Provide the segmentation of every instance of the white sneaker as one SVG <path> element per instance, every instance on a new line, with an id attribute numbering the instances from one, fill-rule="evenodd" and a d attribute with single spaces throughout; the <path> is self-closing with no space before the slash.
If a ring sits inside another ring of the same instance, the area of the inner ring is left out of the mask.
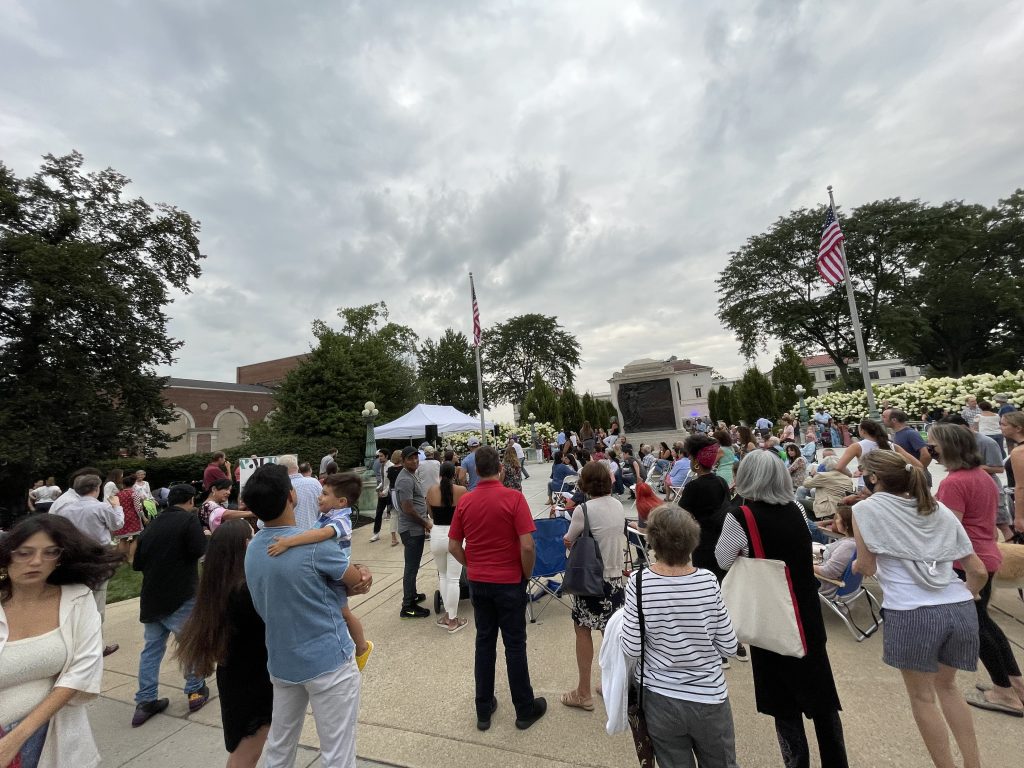
<path id="1" fill-rule="evenodd" d="M 380 537 L 379 534 L 375 534 L 368 540 L 372 543 L 378 541 Z"/>

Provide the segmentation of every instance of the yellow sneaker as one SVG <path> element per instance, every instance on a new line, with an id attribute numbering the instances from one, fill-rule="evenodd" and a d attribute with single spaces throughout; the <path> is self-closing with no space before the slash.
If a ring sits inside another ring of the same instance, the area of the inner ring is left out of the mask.
<path id="1" fill-rule="evenodd" d="M 362 671 L 368 659 L 374 648 L 374 645 L 372 641 L 367 640 L 367 647 L 364 653 L 356 655 L 356 660 L 359 671 Z"/>

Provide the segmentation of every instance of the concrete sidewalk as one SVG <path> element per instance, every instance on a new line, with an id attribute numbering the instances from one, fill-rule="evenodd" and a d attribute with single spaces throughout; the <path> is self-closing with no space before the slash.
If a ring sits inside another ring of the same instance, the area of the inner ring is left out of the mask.
<path id="1" fill-rule="evenodd" d="M 517 731 L 500 653 L 495 685 L 499 706 L 489 732 L 476 731 L 473 701 L 473 627 L 451 636 L 434 625 L 433 619 L 399 620 L 403 548 L 390 546 L 387 522 L 379 542 L 369 543 L 371 526 L 365 525 L 354 531 L 353 560 L 370 565 L 375 581 L 371 594 L 351 600 L 376 648 L 365 669 L 356 748 L 363 765 L 385 764 L 423 768 L 493 765 L 511 768 L 617 767 L 637 764 L 629 734 L 607 735 L 601 699 L 592 713 L 567 708 L 558 703 L 558 696 L 575 685 L 576 671 L 573 632 L 567 604 L 552 603 L 529 629 L 528 648 L 532 681 L 537 694 L 548 698 L 549 714 L 528 731 Z M 169 709 L 136 730 L 130 727 L 142 634 L 136 599 L 108 606 L 104 639 L 121 644 L 120 651 L 107 658 L 102 696 L 88 707 L 105 766 L 144 766 L 148 768 L 188 768 L 221 765 L 226 760 L 217 698 L 197 714 L 188 715 L 181 674 L 168 658 L 162 667 L 160 695 L 172 698 Z M 828 614 L 829 652 L 844 710 L 843 721 L 852 766 L 925 768 L 931 764 L 916 729 L 899 673 L 881 663 L 881 634 L 858 644 L 838 620 Z M 780 758 L 771 719 L 755 712 L 750 664 L 735 662 L 726 673 L 735 723 L 739 763 L 747 768 L 779 766 Z M 1024 722 L 1003 714 L 972 710 L 986 768 L 1017 768 L 1020 760 L 1014 735 Z M 1018 659 L 1024 662 L 1024 607 L 1013 592 L 1001 589 L 993 603 L 993 615 L 1013 641 Z M 550 468 L 533 465 L 524 489 L 536 516 L 544 512 L 545 485 Z M 307 715 L 297 766 L 319 765 L 315 726 Z M 419 574 L 418 588 L 432 598 L 438 579 L 428 550 Z M 459 612 L 472 620 L 472 606 L 463 600 Z M 960 682 L 966 691 L 976 678 L 962 673 Z M 216 683 L 210 680 L 211 694 L 216 697 Z M 978 679 L 987 678 L 980 666 Z"/>

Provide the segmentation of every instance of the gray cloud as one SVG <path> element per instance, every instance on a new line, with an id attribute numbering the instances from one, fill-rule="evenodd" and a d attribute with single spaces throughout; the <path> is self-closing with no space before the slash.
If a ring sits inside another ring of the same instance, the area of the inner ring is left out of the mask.
<path id="1" fill-rule="evenodd" d="M 612 372 L 636 357 L 690 357 L 732 374 L 741 370 L 736 341 L 715 320 L 714 278 L 730 251 L 792 208 L 820 203 L 830 182 L 846 207 L 889 196 L 992 202 L 1020 185 L 1024 78 L 1019 62 L 1024 4 L 976 5 L 940 0 L 921 7 L 882 3 L 842 6 L 745 0 L 704 6 L 671 2 L 339 3 L 328 8 L 274 3 L 180 2 L 71 4 L 22 0 L 0 5 L 0 90 L 0 158 L 20 174 L 32 173 L 42 153 L 80 149 L 94 167 L 112 166 L 133 177 L 138 195 L 179 205 L 203 222 L 204 277 L 171 308 L 171 332 L 186 342 L 173 372 L 184 377 L 231 379 L 236 365 L 307 350 L 313 317 L 334 321 L 337 307 L 386 300 L 395 319 L 435 338 L 447 325 L 469 332 L 468 271 L 474 271 L 485 325 L 525 312 L 550 312 L 581 339 L 585 362 L 580 384 L 599 392 Z"/>

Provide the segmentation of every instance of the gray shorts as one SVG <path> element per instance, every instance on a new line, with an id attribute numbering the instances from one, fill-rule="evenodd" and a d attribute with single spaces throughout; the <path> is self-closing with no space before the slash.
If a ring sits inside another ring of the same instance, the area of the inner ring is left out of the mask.
<path id="1" fill-rule="evenodd" d="M 962 602 L 904 610 L 883 609 L 883 663 L 898 669 L 931 673 L 937 672 L 940 664 L 961 670 L 974 671 L 977 666 L 980 642 L 977 610 L 972 600 Z"/>

